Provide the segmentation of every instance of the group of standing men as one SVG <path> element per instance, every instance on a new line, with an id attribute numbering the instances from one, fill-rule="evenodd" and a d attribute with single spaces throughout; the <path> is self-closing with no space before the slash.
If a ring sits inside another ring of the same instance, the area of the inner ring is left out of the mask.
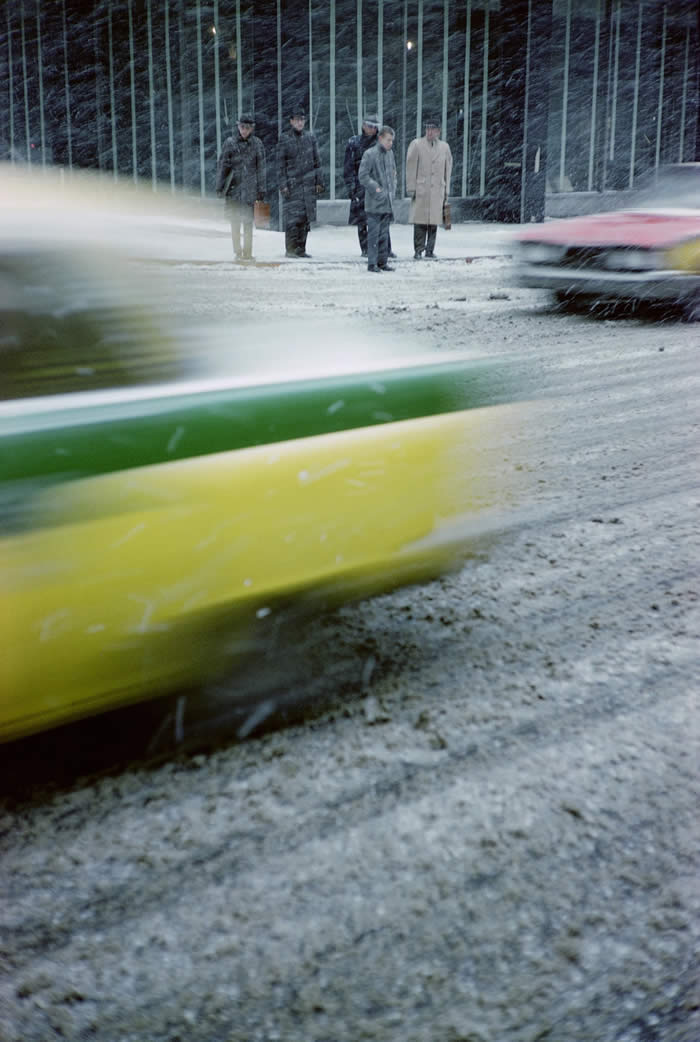
<path id="1" fill-rule="evenodd" d="M 377 115 L 367 115 L 363 121 L 361 133 L 350 138 L 347 144 L 344 165 L 344 180 L 351 200 L 348 224 L 357 225 L 361 255 L 367 257 L 369 271 L 374 273 L 394 271 L 387 261 L 395 255 L 391 248 L 390 230 L 397 187 L 397 176 L 393 148 L 395 133 L 389 125 L 380 125 Z M 278 146 L 278 187 L 284 202 L 285 256 L 292 258 L 307 258 L 306 241 L 311 222 L 316 219 L 316 199 L 324 190 L 318 146 L 314 134 L 305 130 L 305 112 L 298 107 L 290 114 L 289 129 L 281 136 Z M 254 119 L 248 114 L 239 117 L 236 132 L 225 141 L 217 168 L 216 192 L 225 199 L 225 211 L 231 227 L 235 259 L 251 260 L 255 203 L 264 201 L 266 189 L 265 157 L 262 142 L 253 133 Z M 438 224 L 442 223 L 448 196 L 453 157 L 447 143 L 440 140 L 440 121 L 427 120 L 425 124 L 425 136 L 411 141 L 406 158 L 406 191 L 410 198 L 409 223 L 414 224 L 414 259 L 433 258 Z"/>
<path id="2" fill-rule="evenodd" d="M 386 261 L 393 256 L 389 232 L 397 183 L 395 160 L 393 154 L 394 130 L 386 125 L 380 126 L 376 115 L 367 115 L 363 120 L 361 133 L 349 139 L 345 153 L 344 180 L 351 199 L 349 223 L 357 225 L 361 254 L 368 257 L 368 271 L 393 271 Z M 414 227 L 414 260 L 433 259 L 438 225 L 442 223 L 449 192 L 452 167 L 452 155 L 448 144 L 440 140 L 440 120 L 429 119 L 424 122 L 425 136 L 411 141 L 406 158 L 406 191 L 410 199 L 409 221 Z"/>
<path id="3" fill-rule="evenodd" d="M 266 168 L 263 144 L 253 132 L 256 121 L 250 114 L 242 114 L 237 121 L 237 131 L 225 140 L 217 167 L 216 193 L 225 200 L 225 213 L 230 223 L 235 259 L 252 260 L 252 243 L 255 202 L 264 202 L 266 190 Z M 302 108 L 295 108 L 290 117 L 290 128 L 280 139 L 278 146 L 278 187 L 284 201 L 286 257 L 307 258 L 306 241 L 311 222 L 316 219 L 316 198 L 324 192 L 319 151 L 315 136 L 304 129 L 306 116 Z"/>

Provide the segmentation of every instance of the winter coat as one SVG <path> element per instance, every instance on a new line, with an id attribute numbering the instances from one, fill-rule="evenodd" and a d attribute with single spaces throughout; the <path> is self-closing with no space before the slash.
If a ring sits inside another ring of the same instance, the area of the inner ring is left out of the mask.
<path id="1" fill-rule="evenodd" d="M 412 198 L 409 214 L 409 223 L 437 226 L 443 222 L 443 207 L 448 195 L 452 168 L 452 155 L 448 144 L 438 139 L 431 143 L 424 137 L 412 141 L 408 150 L 406 162 L 406 192 Z"/>
<path id="2" fill-rule="evenodd" d="M 317 189 L 323 191 L 319 150 L 315 136 L 311 132 L 305 131 L 300 132 L 290 129 L 280 139 L 278 146 L 278 186 L 285 200 L 286 224 L 300 224 L 314 221 L 316 217 L 316 207 Z"/>
<path id="3" fill-rule="evenodd" d="M 377 135 L 368 135 L 363 132 L 350 138 L 347 143 L 344 161 L 344 181 L 351 201 L 348 224 L 353 225 L 366 223 L 366 215 L 364 206 L 365 192 L 364 186 L 359 182 L 359 169 L 362 158 L 366 151 L 377 143 Z"/>
<path id="4" fill-rule="evenodd" d="M 359 171 L 359 179 L 365 190 L 365 210 L 367 214 L 374 213 L 393 213 L 392 203 L 396 192 L 397 181 L 395 160 L 393 149 L 386 150 L 380 142 L 365 152 L 361 161 Z M 382 190 L 377 193 L 377 187 Z"/>
<path id="5" fill-rule="evenodd" d="M 216 190 L 218 194 L 223 194 L 227 201 L 253 205 L 257 199 L 264 197 L 266 186 L 266 176 L 264 150 L 261 140 L 252 134 L 246 140 L 238 132 L 225 140 L 217 168 Z"/>

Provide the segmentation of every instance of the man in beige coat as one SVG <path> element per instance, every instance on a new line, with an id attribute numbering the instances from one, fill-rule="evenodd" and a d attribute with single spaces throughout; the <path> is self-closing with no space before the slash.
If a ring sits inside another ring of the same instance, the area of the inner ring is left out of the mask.
<path id="1" fill-rule="evenodd" d="M 448 144 L 440 140 L 440 119 L 425 121 L 425 136 L 412 141 L 408 149 L 406 163 L 406 190 L 411 200 L 409 220 L 414 226 L 414 259 L 420 260 L 424 254 L 427 259 L 434 259 L 434 249 L 438 224 L 442 223 L 444 206 L 448 196 L 452 167 L 452 155 Z"/>

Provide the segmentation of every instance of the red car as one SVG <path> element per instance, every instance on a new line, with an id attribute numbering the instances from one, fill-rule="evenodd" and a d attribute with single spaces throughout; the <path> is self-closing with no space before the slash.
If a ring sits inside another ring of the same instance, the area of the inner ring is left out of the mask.
<path id="1" fill-rule="evenodd" d="M 700 320 L 700 163 L 683 163 L 662 168 L 630 200 L 630 209 L 553 221 L 539 226 L 521 230 L 518 237 L 517 280 L 520 286 L 552 290 L 561 304 L 627 301 L 679 305 L 689 320 Z"/>

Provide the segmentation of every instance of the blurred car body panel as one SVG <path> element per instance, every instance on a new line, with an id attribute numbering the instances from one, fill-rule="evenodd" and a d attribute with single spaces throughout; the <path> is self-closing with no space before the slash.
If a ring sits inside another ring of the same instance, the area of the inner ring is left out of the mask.
<path id="1" fill-rule="evenodd" d="M 284 620 L 442 574 L 460 564 L 470 544 L 475 517 L 500 504 L 503 490 L 486 463 L 485 449 L 520 421 L 506 378 L 490 363 L 391 343 L 373 329 L 363 344 L 363 321 L 346 333 L 318 324 L 250 329 L 237 340 L 223 324 L 208 341 L 197 327 L 175 328 L 151 291 L 142 264 L 129 271 L 130 242 L 120 237 L 119 190 L 91 178 L 72 186 L 35 172 L 0 171 L 0 312 L 0 740 L 4 741 L 127 702 L 194 685 L 232 670 L 243 656 L 272 654 Z M 128 190 L 128 208 L 150 213 L 154 198 Z M 140 257 L 145 233 L 133 219 L 130 226 Z"/>
<path id="2" fill-rule="evenodd" d="M 300 596 L 327 606 L 436 575 L 454 565 L 460 543 L 459 518 L 487 505 L 470 452 L 471 439 L 480 437 L 507 407 L 450 413 L 129 470 L 55 486 L 36 496 L 33 527 L 0 540 L 0 568 L 4 577 L 4 657 L 0 680 L 0 736 L 7 737 L 101 707 L 216 675 L 217 664 L 230 658 L 233 640 L 243 648 L 275 624 L 277 608 Z M 424 540 L 443 526 L 449 537 L 423 546 Z"/>
<path id="3" fill-rule="evenodd" d="M 419 367 L 409 365 L 387 370 L 274 384 L 240 386 L 223 380 L 187 388 L 182 382 L 156 388 L 137 397 L 127 391 L 106 395 L 81 394 L 63 398 L 43 397 L 5 407 L 2 412 L 3 423 L 0 480 L 69 476 L 73 479 L 139 465 L 147 465 L 211 453 L 412 418 L 476 406 L 494 400 L 488 365 L 432 360 Z"/>

